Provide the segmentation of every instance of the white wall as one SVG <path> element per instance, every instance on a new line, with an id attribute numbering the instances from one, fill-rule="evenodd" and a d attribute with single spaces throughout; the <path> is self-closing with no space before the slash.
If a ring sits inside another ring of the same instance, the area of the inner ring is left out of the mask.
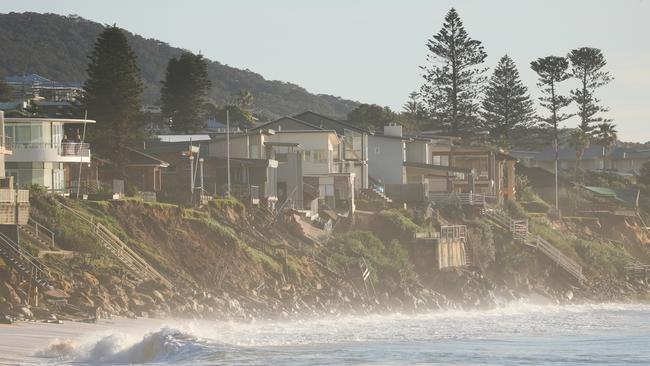
<path id="1" fill-rule="evenodd" d="M 405 172 L 403 164 L 404 160 L 404 142 L 400 139 L 377 136 L 368 136 L 368 175 L 379 180 L 385 184 L 401 184 L 406 183 Z"/>

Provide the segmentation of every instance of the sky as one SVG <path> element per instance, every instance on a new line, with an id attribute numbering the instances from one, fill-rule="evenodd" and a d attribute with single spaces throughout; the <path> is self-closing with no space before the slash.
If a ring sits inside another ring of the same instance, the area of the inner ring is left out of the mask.
<path id="1" fill-rule="evenodd" d="M 452 6 L 458 11 L 470 36 L 482 42 L 488 55 L 486 65 L 491 69 L 506 52 L 515 61 L 532 97 L 539 97 L 535 74 L 528 66 L 533 59 L 550 55 L 565 55 L 574 48 L 586 46 L 601 48 L 608 62 L 607 69 L 616 79 L 596 94 L 610 110 L 605 117 L 613 119 L 623 141 L 650 142 L 650 0 L 405 0 L 399 1 L 377 0 L 273 0 L 215 0 L 155 1 L 151 0 L 107 1 L 69 0 L 0 0 L 0 12 L 47 12 L 65 15 L 74 14 L 105 24 L 114 24 L 148 38 L 154 38 L 235 67 L 253 70 L 266 78 L 297 83 L 313 93 L 330 94 L 367 103 L 386 105 L 399 112 L 410 93 L 422 85 L 420 66 L 425 64 L 427 40 L 440 30 L 446 13 Z M 578 125 L 577 117 L 566 122 L 567 127 Z M 565 84 L 565 92 L 577 85 L 572 81 Z"/>

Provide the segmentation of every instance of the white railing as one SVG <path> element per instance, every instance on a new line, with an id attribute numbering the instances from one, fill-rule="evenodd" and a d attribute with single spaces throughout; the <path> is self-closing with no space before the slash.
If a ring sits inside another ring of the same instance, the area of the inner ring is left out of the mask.
<path id="1" fill-rule="evenodd" d="M 495 222 L 512 233 L 514 239 L 521 242 L 526 245 L 534 247 L 581 282 L 586 282 L 587 279 L 582 272 L 582 267 L 575 261 L 563 253 L 553 245 L 540 236 L 534 234 L 529 231 L 528 220 L 517 220 L 513 219 L 505 212 L 501 210 L 490 209 L 486 211 L 486 215 Z"/>
<path id="2" fill-rule="evenodd" d="M 59 156 L 69 156 L 90 157 L 90 148 L 88 143 L 62 142 L 64 143 L 50 143 L 28 142 L 20 142 L 12 144 L 16 150 L 31 150 L 29 149 L 37 150 L 56 149 Z"/>
<path id="3" fill-rule="evenodd" d="M 487 196 L 483 194 L 467 193 L 429 193 L 428 196 L 430 201 L 435 203 L 452 202 L 458 202 L 464 205 L 485 205 Z"/>

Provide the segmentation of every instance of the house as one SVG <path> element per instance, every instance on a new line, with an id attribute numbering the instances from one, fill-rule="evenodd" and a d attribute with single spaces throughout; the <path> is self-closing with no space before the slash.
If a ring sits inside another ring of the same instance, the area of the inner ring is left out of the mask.
<path id="1" fill-rule="evenodd" d="M 13 154 L 13 148 L 12 141 L 2 133 L 0 136 L 0 231 L 12 238 L 16 238 L 16 224 L 23 225 L 27 224 L 29 216 L 29 190 L 21 189 L 15 189 L 14 180 L 11 176 L 7 177 L 5 173 L 5 159 Z M 0 110 L 0 131 L 4 131 L 4 112 Z"/>
<path id="2" fill-rule="evenodd" d="M 515 158 L 503 152 L 495 150 L 485 145 L 461 145 L 459 139 L 453 137 L 425 134 L 414 136 L 403 135 L 401 126 L 394 124 L 384 127 L 383 133 L 376 133 L 369 137 L 370 156 L 369 163 L 369 178 L 383 185 L 388 196 L 404 202 L 418 202 L 433 194 L 462 193 L 481 193 L 496 197 L 500 200 L 514 198 L 515 194 Z"/>
<path id="3" fill-rule="evenodd" d="M 53 81 L 36 74 L 30 74 L 19 76 L 8 76 L 5 81 L 13 90 L 11 99 L 16 100 L 29 100 L 34 99 L 41 100 L 45 100 L 53 102 L 73 102 L 82 94 L 83 88 L 82 84 L 78 82 L 59 82 Z"/>
<path id="4" fill-rule="evenodd" d="M 338 172 L 343 173 L 354 173 L 356 178 L 355 183 L 355 190 L 364 188 L 368 188 L 368 142 L 369 132 L 363 129 L 343 121 L 338 120 L 311 111 L 307 111 L 291 117 L 283 117 L 267 123 L 258 126 L 253 129 L 271 129 L 280 132 L 285 132 L 291 130 L 301 131 L 314 130 L 319 130 L 334 131 L 339 138 L 340 142 L 338 147 L 339 151 L 335 152 L 334 163 L 339 166 Z"/>
<path id="5" fill-rule="evenodd" d="M 319 127 L 326 130 L 333 130 L 340 136 L 342 142 L 339 157 L 343 164 L 341 172 L 354 173 L 356 178 L 355 183 L 355 189 L 368 188 L 369 179 L 368 178 L 368 148 L 369 144 L 368 139 L 371 134 L 367 130 L 346 122 L 339 120 L 311 111 L 306 111 L 292 117 Z"/>
<path id="6" fill-rule="evenodd" d="M 606 169 L 607 170 L 616 170 L 621 172 L 628 173 L 640 169 L 643 163 L 648 160 L 650 154 L 637 151 L 633 149 L 616 146 L 612 146 L 607 153 L 606 162 L 603 161 L 603 147 L 597 144 L 593 144 L 585 150 L 580 160 L 577 159 L 576 149 L 569 147 L 560 148 L 558 151 L 558 166 L 560 170 L 573 170 L 578 166 L 584 170 L 593 171 Z M 549 147 L 535 156 L 531 163 L 532 166 L 537 166 L 546 169 L 550 171 L 554 171 L 555 159 L 555 152 L 553 148 Z"/>
<path id="7" fill-rule="evenodd" d="M 64 128 L 68 127 L 77 128 L 83 132 L 86 125 L 96 123 L 92 120 L 82 119 L 34 118 L 5 118 L 4 129 L 5 136 L 13 141 L 13 154 L 7 157 L 5 165 L 7 174 L 13 176 L 17 186 L 25 187 L 36 184 L 56 192 L 65 192 L 70 186 L 70 181 L 75 178 L 69 175 L 69 165 L 74 164 L 87 164 L 91 162 L 91 152 L 89 144 L 84 142 L 68 142 L 65 138 Z"/>

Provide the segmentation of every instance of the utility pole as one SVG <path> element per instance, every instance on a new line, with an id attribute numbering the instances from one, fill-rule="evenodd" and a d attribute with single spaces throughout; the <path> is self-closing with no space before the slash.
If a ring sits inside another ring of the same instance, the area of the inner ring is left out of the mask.
<path id="1" fill-rule="evenodd" d="M 558 183 L 558 169 L 559 151 L 558 142 L 557 135 L 554 141 L 555 159 L 554 169 L 555 167 L 555 208 L 559 216 L 560 209 L 559 211 L 559 204 Z"/>
<path id="2" fill-rule="evenodd" d="M 227 140 L 227 189 L 226 196 L 230 196 L 231 192 L 231 181 L 230 160 L 230 136 L 229 138 L 230 133 L 229 112 L 228 107 L 226 107 L 226 118 L 227 126 L 226 130 Z"/>
<path id="3" fill-rule="evenodd" d="M 202 158 L 199 158 L 200 176 L 200 181 L 201 195 L 203 195 L 204 187 L 204 158 L 200 157 Z"/>

